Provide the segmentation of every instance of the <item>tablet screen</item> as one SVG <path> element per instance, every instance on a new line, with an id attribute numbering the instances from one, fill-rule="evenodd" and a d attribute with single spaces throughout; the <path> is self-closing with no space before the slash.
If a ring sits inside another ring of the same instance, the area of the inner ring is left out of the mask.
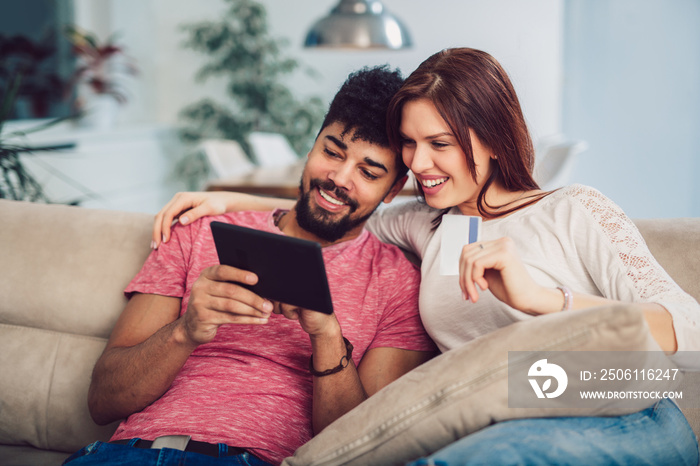
<path id="1" fill-rule="evenodd" d="M 329 314 L 334 313 L 323 260 L 321 246 L 315 242 L 220 222 L 211 222 L 211 228 L 220 263 L 256 273 L 259 279 L 256 285 L 241 285 L 251 290 L 260 296 L 270 300 L 277 301 Z"/>

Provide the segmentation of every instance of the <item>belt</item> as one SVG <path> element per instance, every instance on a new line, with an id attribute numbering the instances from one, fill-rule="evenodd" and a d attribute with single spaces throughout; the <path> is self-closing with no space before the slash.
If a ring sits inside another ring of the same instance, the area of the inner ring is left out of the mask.
<path id="1" fill-rule="evenodd" d="M 132 446 L 136 448 L 145 449 L 152 449 L 169 448 L 206 455 L 213 457 L 219 457 L 220 448 L 218 444 L 214 444 L 190 440 L 188 436 L 162 436 L 153 441 L 149 440 L 137 439 Z M 227 446 L 228 451 L 220 456 L 233 456 L 242 454 L 246 452 L 243 448 Z M 124 445 L 132 444 L 132 439 L 113 440 L 109 443 Z"/>

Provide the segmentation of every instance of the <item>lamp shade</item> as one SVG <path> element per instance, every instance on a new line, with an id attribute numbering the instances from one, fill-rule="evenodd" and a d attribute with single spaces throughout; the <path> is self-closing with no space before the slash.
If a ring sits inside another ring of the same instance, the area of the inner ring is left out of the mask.
<path id="1" fill-rule="evenodd" d="M 412 43 L 407 30 L 396 17 L 387 12 L 380 1 L 370 0 L 340 0 L 339 4 L 332 9 L 329 15 L 318 20 L 311 28 L 307 34 L 305 41 L 305 47 L 357 48 L 362 49 L 374 48 L 395 49 L 410 47 Z"/>

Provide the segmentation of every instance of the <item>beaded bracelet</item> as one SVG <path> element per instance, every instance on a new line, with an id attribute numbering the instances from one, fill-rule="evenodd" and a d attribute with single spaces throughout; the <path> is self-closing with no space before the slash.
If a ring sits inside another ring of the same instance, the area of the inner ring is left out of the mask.
<path id="1" fill-rule="evenodd" d="M 346 346 L 346 354 L 341 359 L 339 365 L 331 369 L 323 371 L 316 371 L 313 366 L 313 356 L 312 354 L 309 360 L 309 370 L 312 375 L 317 377 L 321 377 L 333 374 L 341 371 L 348 366 L 351 360 L 352 353 L 353 349 L 353 345 L 344 337 L 343 338 L 344 342 Z"/>
<path id="2" fill-rule="evenodd" d="M 557 289 L 561 291 L 563 293 L 564 297 L 564 303 L 562 308 L 561 311 L 566 311 L 571 309 L 573 304 L 573 295 L 571 291 L 568 287 L 564 286 L 557 287 Z"/>

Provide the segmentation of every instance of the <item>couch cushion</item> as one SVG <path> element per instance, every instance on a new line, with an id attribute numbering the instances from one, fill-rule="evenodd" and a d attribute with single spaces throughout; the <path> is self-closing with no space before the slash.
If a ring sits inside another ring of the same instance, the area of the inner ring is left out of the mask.
<path id="1" fill-rule="evenodd" d="M 635 223 L 642 234 L 649 249 L 658 262 L 674 280 L 682 288 L 700 302 L 700 246 L 700 218 L 670 218 L 668 219 L 636 219 Z"/>
<path id="2" fill-rule="evenodd" d="M 338 464 L 371 465 L 400 464 L 435 451 L 459 438 L 495 422 L 516 418 L 571 415 L 615 415 L 643 408 L 631 408 L 614 402 L 586 411 L 570 407 L 548 408 L 509 408 L 508 403 L 508 351 L 618 351 L 623 350 L 658 351 L 658 346 L 650 336 L 641 311 L 634 305 L 620 305 L 542 316 L 505 327 L 443 354 L 403 376 L 330 425 L 283 463 L 288 466 L 299 465 L 333 465 Z M 574 388 L 575 378 L 569 377 L 569 384 Z"/>
<path id="3" fill-rule="evenodd" d="M 3 375 L 0 382 L 0 444 L 29 445 L 43 449 L 73 452 L 96 440 L 108 440 L 118 424 L 101 427 L 93 423 L 87 407 L 87 392 L 93 367 L 106 343 L 105 339 L 75 335 L 53 331 L 0 324 L 0 339 L 3 343 L 0 355 L 0 365 Z"/>
<path id="4" fill-rule="evenodd" d="M 123 290 L 140 268 L 148 254 L 153 217 L 147 214 L 94 210 L 75 207 L 0 200 L 2 223 L 0 230 L 0 244 L 13 246 L 3 246 L 2 268 L 0 268 L 0 322 L 91 336 L 108 337 L 115 322 L 125 305 Z"/>
<path id="5" fill-rule="evenodd" d="M 659 263 L 680 286 L 697 300 L 700 300 L 700 236 L 700 218 L 668 218 L 666 219 L 635 219 L 635 223 L 642 234 L 650 250 Z M 696 434 L 700 437 L 700 373 L 688 373 L 683 380 L 681 387 L 685 397 L 677 401 L 682 410 Z"/>
<path id="6" fill-rule="evenodd" d="M 42 450 L 31 447 L 15 446 L 0 445 L 0 463 L 3 466 L 57 466 L 62 464 L 70 455 L 70 453 Z"/>

